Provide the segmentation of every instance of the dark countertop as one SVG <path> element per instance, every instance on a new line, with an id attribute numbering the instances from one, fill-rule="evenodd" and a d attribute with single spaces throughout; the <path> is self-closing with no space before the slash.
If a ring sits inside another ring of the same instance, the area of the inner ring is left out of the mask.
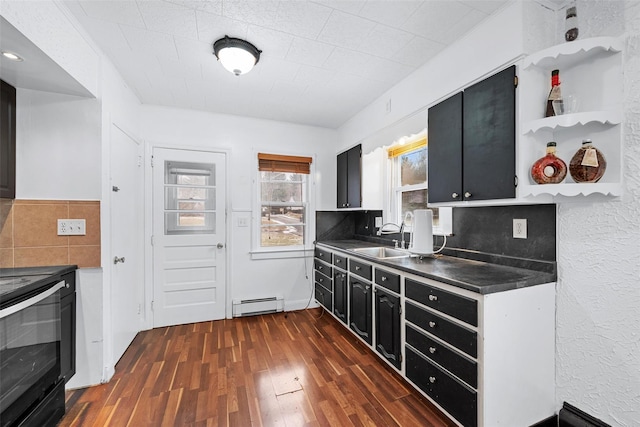
<path id="1" fill-rule="evenodd" d="M 0 268 L 0 308 L 10 305 L 16 300 L 22 300 L 28 298 L 37 292 L 47 289 L 60 280 L 63 275 L 77 270 L 77 265 L 63 265 L 61 266 L 27 267 L 19 268 Z"/>
<path id="2" fill-rule="evenodd" d="M 352 249 L 364 247 L 377 247 L 382 245 L 358 240 L 317 241 L 318 245 L 343 252 L 351 256 L 371 261 L 377 264 L 393 268 L 481 294 L 488 294 L 548 283 L 556 281 L 556 274 L 544 272 L 443 255 L 421 258 L 417 257 L 388 259 L 380 259 L 356 253 Z"/>

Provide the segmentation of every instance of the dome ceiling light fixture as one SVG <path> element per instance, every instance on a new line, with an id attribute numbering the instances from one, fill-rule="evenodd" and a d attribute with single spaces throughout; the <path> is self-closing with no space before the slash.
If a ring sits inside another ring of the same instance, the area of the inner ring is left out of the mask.
<path id="1" fill-rule="evenodd" d="M 215 41 L 213 45 L 214 53 L 217 58 L 221 63 L 223 67 L 237 76 L 248 73 L 258 62 L 262 51 L 249 42 L 238 38 L 232 38 L 225 34 L 225 37 Z"/>

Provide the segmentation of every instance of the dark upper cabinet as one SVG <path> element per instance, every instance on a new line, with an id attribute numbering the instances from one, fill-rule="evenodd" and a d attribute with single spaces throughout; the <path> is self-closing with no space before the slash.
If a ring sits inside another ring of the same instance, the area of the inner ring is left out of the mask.
<path id="1" fill-rule="evenodd" d="M 361 168 L 362 170 L 361 158 L 362 152 L 360 144 L 342 153 L 338 154 L 337 159 L 337 208 L 357 208 L 361 207 Z"/>
<path id="2" fill-rule="evenodd" d="M 15 199 L 15 193 L 16 152 L 16 135 L 15 131 L 16 125 L 16 89 L 12 86 L 1 80 L 0 81 L 0 180 L 0 198 Z"/>
<path id="3" fill-rule="evenodd" d="M 428 197 L 430 203 L 501 199 L 514 198 L 516 185 L 515 160 L 515 116 L 516 112 L 515 93 L 516 85 L 515 66 L 512 66 L 474 85 L 430 108 L 428 115 L 428 180 L 429 184 Z"/>
<path id="4" fill-rule="evenodd" d="M 375 310 L 376 350 L 386 359 L 397 368 L 401 369 L 401 349 L 400 326 L 400 297 L 379 288 L 377 288 L 374 295 Z"/>

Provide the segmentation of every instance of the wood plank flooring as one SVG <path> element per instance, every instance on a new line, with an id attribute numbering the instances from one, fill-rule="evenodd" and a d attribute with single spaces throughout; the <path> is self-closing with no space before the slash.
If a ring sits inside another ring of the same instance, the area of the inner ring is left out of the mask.
<path id="1" fill-rule="evenodd" d="M 67 413 L 58 426 L 191 426 L 195 427 L 224 426 L 406 426 L 447 427 L 455 425 L 442 414 L 342 326 L 336 319 L 319 309 L 307 310 L 159 328 L 139 333 L 116 366 L 116 373 L 108 384 L 66 392 Z"/>

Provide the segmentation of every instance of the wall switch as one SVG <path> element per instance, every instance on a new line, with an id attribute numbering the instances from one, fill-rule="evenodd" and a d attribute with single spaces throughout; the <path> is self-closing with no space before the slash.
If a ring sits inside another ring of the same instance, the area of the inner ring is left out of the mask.
<path id="1" fill-rule="evenodd" d="M 86 235 L 86 219 L 58 219 L 58 235 Z"/>
<path id="2" fill-rule="evenodd" d="M 513 238 L 526 239 L 527 239 L 527 219 L 513 219 Z"/>
<path id="3" fill-rule="evenodd" d="M 378 228 L 382 227 L 382 217 L 375 217 L 375 227 Z"/>
<path id="4" fill-rule="evenodd" d="M 244 217 L 238 217 L 237 220 L 237 226 L 240 227 L 248 227 L 248 218 Z"/>

